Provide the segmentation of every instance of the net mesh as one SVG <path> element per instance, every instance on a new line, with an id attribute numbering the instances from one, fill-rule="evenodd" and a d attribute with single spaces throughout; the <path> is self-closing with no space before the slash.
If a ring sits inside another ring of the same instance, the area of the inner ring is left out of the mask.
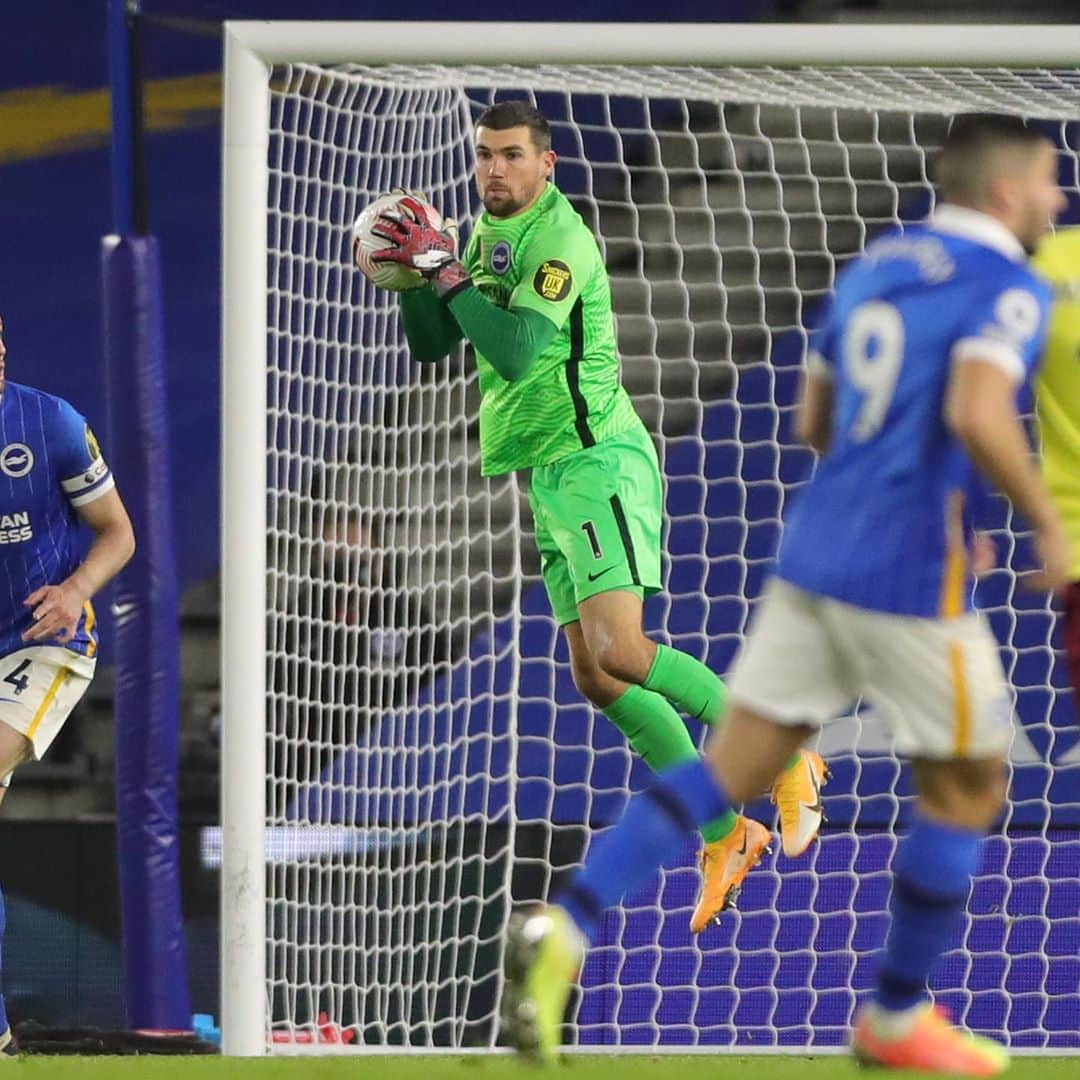
<path id="1" fill-rule="evenodd" d="M 323 1049 L 494 1045 L 503 929 L 512 904 L 541 896 L 647 777 L 614 730 L 577 695 L 539 580 L 530 524 L 514 478 L 479 479 L 476 373 L 467 354 L 430 366 L 409 360 L 394 296 L 372 288 L 350 267 L 348 225 L 366 202 L 395 185 L 422 189 L 466 230 L 473 211 L 470 138 L 478 111 L 503 97 L 530 97 L 552 121 L 558 182 L 599 238 L 611 276 L 625 383 L 659 444 L 667 482 L 667 593 L 646 605 L 647 629 L 726 672 L 777 544 L 784 502 L 812 464 L 790 428 L 807 327 L 839 267 L 883 227 L 921 217 L 933 202 L 927 162 L 956 110 L 1014 111 L 1039 122 L 1060 147 L 1063 182 L 1075 215 L 1080 72 L 1050 70 L 348 67 L 286 65 L 273 70 L 268 221 L 269 459 L 268 851 L 270 1009 L 278 1042 L 322 1041 Z M 747 878 L 738 909 L 695 940 L 686 926 L 698 883 L 690 841 L 649 885 L 607 916 L 587 963 L 568 1038 L 583 1045 L 838 1047 L 884 937 L 889 861 L 910 809 L 910 787 L 873 712 L 861 707 L 826 731 L 820 744 L 833 769 L 823 839 L 798 861 L 770 858 Z M 962 940 L 934 980 L 937 994 L 963 1023 L 1020 1047 L 1077 1047 L 1080 772 L 1047 601 L 1017 587 L 1030 556 L 1003 503 L 990 523 L 1002 561 L 977 590 L 999 636 L 1018 701 L 1012 803 L 975 887 Z M 747 809 L 772 825 L 771 806 Z"/>

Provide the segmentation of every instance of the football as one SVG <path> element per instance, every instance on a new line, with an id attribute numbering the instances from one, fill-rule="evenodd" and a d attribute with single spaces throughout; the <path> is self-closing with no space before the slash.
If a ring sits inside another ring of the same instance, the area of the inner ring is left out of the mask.
<path id="1" fill-rule="evenodd" d="M 370 257 L 373 252 L 391 246 L 391 242 L 371 231 L 381 213 L 396 212 L 397 204 L 403 196 L 398 194 L 387 194 L 377 198 L 362 211 L 353 224 L 351 233 L 353 250 L 356 264 L 365 276 L 376 285 L 391 291 L 403 291 L 423 286 L 424 280 L 417 271 L 392 263 L 375 264 Z M 430 223 L 437 229 L 442 227 L 442 216 L 430 203 L 422 202 Z"/>

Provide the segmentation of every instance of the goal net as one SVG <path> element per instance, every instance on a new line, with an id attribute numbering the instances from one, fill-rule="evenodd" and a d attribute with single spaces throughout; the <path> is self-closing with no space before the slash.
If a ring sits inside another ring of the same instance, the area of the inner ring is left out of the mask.
<path id="1" fill-rule="evenodd" d="M 429 366 L 409 358 L 395 297 L 368 284 L 350 267 L 348 225 L 367 201 L 395 186 L 421 189 L 467 233 L 478 204 L 471 183 L 473 123 L 485 106 L 513 96 L 532 100 L 552 122 L 557 182 L 597 235 L 611 276 L 624 381 L 659 446 L 667 484 L 666 593 L 646 605 L 648 631 L 726 672 L 738 647 L 778 540 L 785 503 L 813 465 L 792 434 L 792 414 L 808 329 L 838 270 L 881 229 L 922 218 L 933 204 L 930 159 L 957 111 L 1011 111 L 1038 123 L 1060 148 L 1062 181 L 1077 212 L 1078 71 L 891 67 L 327 66 L 287 63 L 270 71 L 265 241 L 266 525 L 265 795 L 266 1027 L 278 1049 L 495 1047 L 503 929 L 512 906 L 543 896 L 648 776 L 616 731 L 573 690 L 565 651 L 545 600 L 521 482 L 479 478 L 476 374 L 468 352 Z M 582 1047 L 839 1048 L 885 935 L 890 860 L 911 811 L 911 786 L 872 710 L 861 706 L 823 733 L 820 746 L 832 769 L 822 840 L 797 861 L 771 855 L 748 878 L 736 909 L 695 939 L 687 927 L 698 884 L 693 841 L 673 852 L 657 878 L 606 916 L 567 1026 L 567 1041 Z M 1001 501 L 984 508 L 1000 559 L 976 590 L 1001 642 L 1017 708 L 1010 809 L 989 844 L 961 938 L 933 980 L 936 995 L 963 1024 L 1020 1048 L 1078 1048 L 1080 752 L 1056 651 L 1053 607 L 1019 583 L 1032 555 Z M 226 788 L 245 772 L 243 750 L 226 763 Z M 746 811 L 774 827 L 776 811 L 763 801 Z"/>

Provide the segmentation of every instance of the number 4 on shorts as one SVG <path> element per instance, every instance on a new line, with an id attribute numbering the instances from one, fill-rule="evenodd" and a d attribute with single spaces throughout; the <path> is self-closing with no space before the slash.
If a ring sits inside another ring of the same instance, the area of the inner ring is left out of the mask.
<path id="1" fill-rule="evenodd" d="M 4 678 L 4 682 L 13 686 L 16 697 L 28 688 L 30 680 L 28 676 L 23 674 L 30 665 L 32 661 L 26 658 Z"/>

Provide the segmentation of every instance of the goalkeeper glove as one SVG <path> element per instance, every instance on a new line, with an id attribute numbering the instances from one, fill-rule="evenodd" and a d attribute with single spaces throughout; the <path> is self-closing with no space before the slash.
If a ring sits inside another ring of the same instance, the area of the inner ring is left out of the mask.
<path id="1" fill-rule="evenodd" d="M 432 206 L 431 202 L 426 193 L 419 189 L 407 189 L 403 187 L 393 187 L 388 194 L 395 196 L 409 198 L 424 206 Z M 459 228 L 455 219 L 447 217 L 442 219 L 442 231 L 448 234 L 453 240 L 455 256 L 459 247 Z"/>
<path id="2" fill-rule="evenodd" d="M 458 233 L 456 223 L 451 219 L 444 220 L 441 229 L 432 225 L 423 204 L 410 194 L 399 199 L 396 213 L 382 213 L 372 229 L 373 233 L 389 241 L 393 246 L 371 253 L 372 262 L 394 262 L 417 271 L 430 282 L 439 298 L 447 299 L 472 283 L 469 273 L 457 258 Z"/>
<path id="3" fill-rule="evenodd" d="M 387 196 L 396 196 L 400 199 L 407 197 L 424 206 L 432 206 L 431 202 L 426 193 L 419 189 L 408 189 L 399 185 L 390 189 Z M 459 246 L 459 228 L 455 219 L 447 217 L 442 219 L 442 231 L 446 232 L 453 239 L 455 255 Z"/>
<path id="4" fill-rule="evenodd" d="M 431 206 L 431 202 L 425 192 L 419 189 L 408 189 L 400 186 L 392 188 L 388 194 L 397 196 L 410 198 L 423 205 Z M 458 225 L 455 219 L 446 216 L 442 221 L 442 231 L 452 238 L 455 256 L 458 252 L 460 238 Z"/>

